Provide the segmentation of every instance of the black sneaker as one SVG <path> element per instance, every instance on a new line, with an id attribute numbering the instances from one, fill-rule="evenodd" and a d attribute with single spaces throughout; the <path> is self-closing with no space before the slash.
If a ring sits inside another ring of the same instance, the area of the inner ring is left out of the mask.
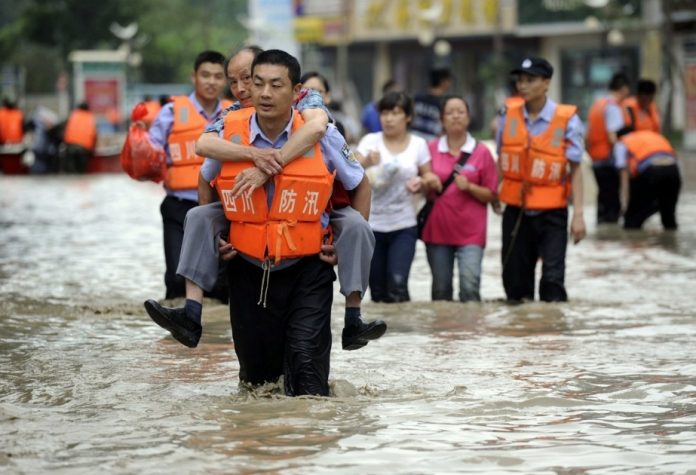
<path id="1" fill-rule="evenodd" d="M 161 327 L 169 331 L 174 338 L 185 346 L 192 348 L 196 347 L 200 339 L 202 331 L 202 327 L 199 323 L 194 321 L 187 316 L 184 308 L 170 308 L 161 306 L 157 301 L 150 299 L 144 302 L 144 304 L 146 310 L 151 319 Z"/>
<path id="2" fill-rule="evenodd" d="M 342 330 L 342 348 L 345 350 L 354 350 L 359 349 L 367 345 L 368 341 L 378 339 L 386 332 L 387 326 L 385 322 L 381 320 L 377 320 L 369 323 L 365 323 L 361 320 L 359 320 L 359 324 L 347 326 Z"/>

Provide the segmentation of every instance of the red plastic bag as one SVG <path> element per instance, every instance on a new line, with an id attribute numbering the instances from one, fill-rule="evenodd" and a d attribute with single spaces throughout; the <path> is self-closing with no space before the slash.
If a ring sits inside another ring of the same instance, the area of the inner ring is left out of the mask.
<path id="1" fill-rule="evenodd" d="M 145 127 L 140 122 L 147 114 L 147 110 L 144 103 L 139 103 L 133 110 L 131 117 L 133 123 L 130 127 L 120 155 L 120 161 L 123 169 L 131 178 L 141 181 L 151 181 L 158 183 L 164 180 L 166 173 L 166 157 L 163 149 L 150 143 L 148 133 Z"/>

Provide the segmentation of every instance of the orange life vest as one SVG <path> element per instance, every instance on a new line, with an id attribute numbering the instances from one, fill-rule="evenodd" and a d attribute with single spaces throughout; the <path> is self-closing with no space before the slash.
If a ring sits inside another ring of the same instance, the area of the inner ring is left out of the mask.
<path id="1" fill-rule="evenodd" d="M 24 117 L 21 110 L 13 108 L 3 108 L 0 117 L 0 143 L 13 144 L 17 144 L 22 143 L 24 135 L 23 127 Z"/>
<path id="2" fill-rule="evenodd" d="M 96 145 L 97 138 L 96 121 L 92 112 L 80 109 L 76 109 L 71 112 L 65 128 L 63 141 L 67 144 L 78 145 L 92 152 Z"/>
<path id="3" fill-rule="evenodd" d="M 196 109 L 187 96 L 174 96 L 171 101 L 173 105 L 174 121 L 168 140 L 169 152 L 171 158 L 164 184 L 170 189 L 175 190 L 195 189 L 198 185 L 198 178 L 200 167 L 204 159 L 195 153 L 195 146 L 196 142 L 207 126 L 207 121 Z"/>
<path id="4" fill-rule="evenodd" d="M 567 160 L 565 156 L 566 144 L 565 135 L 568 122 L 576 112 L 576 106 L 559 104 L 546 131 L 536 136 L 531 137 L 525 123 L 523 102 L 516 100 L 506 102 L 507 108 L 505 124 L 503 131 L 500 155 L 500 164 L 503 177 L 499 197 L 504 202 L 511 205 L 534 210 L 556 209 L 566 207 L 570 184 L 567 179 Z"/>
<path id="5" fill-rule="evenodd" d="M 620 139 L 624 144 L 628 151 L 628 164 L 629 170 L 632 176 L 637 176 L 639 167 L 642 162 L 647 159 L 659 155 L 666 155 L 676 159 L 674 150 L 666 138 L 660 134 L 649 130 L 642 130 L 625 135 Z"/>
<path id="6" fill-rule="evenodd" d="M 648 112 L 640 107 L 636 97 L 629 97 L 622 103 L 624 114 L 624 122 L 628 125 L 632 126 L 634 131 L 648 130 L 659 133 L 661 129 L 660 120 L 655 103 L 651 102 Z"/>
<path id="7" fill-rule="evenodd" d="M 239 251 L 258 260 L 274 259 L 277 264 L 283 259 L 299 257 L 319 253 L 324 235 L 320 220 L 331 196 L 333 175 L 327 171 L 319 144 L 315 145 L 309 152 L 286 165 L 281 173 L 274 177 L 275 193 L 269 210 L 265 187 L 258 188 L 249 196 L 242 196 L 232 200 L 231 193 L 236 176 L 245 169 L 253 166 L 253 162 L 225 162 L 216 181 L 216 186 L 226 217 L 231 223 L 229 241 Z M 225 117 L 223 137 L 227 140 L 244 145 L 249 145 L 250 121 L 255 109 L 248 108 L 228 113 Z M 292 132 L 296 131 L 304 122 L 299 113 L 293 113 Z"/>
<path id="8" fill-rule="evenodd" d="M 610 144 L 608 133 L 606 129 L 605 112 L 606 108 L 609 103 L 615 103 L 614 99 L 606 97 L 597 100 L 591 107 L 588 114 L 588 124 L 586 140 L 586 149 L 593 161 L 605 160 L 610 157 L 612 145 Z"/>

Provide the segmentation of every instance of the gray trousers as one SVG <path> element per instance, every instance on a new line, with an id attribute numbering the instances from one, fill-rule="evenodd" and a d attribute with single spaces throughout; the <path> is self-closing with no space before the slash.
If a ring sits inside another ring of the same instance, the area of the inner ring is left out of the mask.
<path id="1" fill-rule="evenodd" d="M 230 225 L 225 216 L 220 201 L 192 208 L 187 214 L 184 224 L 184 234 L 177 274 L 193 282 L 207 292 L 213 289 L 218 275 L 219 259 L 217 240 L 221 235 L 226 239 Z M 341 294 L 346 296 L 358 290 L 363 297 L 368 287 L 370 266 L 375 244 L 374 234 L 366 220 L 352 206 L 332 210 L 330 221 L 334 234 L 334 240 L 338 261 L 338 276 Z"/>

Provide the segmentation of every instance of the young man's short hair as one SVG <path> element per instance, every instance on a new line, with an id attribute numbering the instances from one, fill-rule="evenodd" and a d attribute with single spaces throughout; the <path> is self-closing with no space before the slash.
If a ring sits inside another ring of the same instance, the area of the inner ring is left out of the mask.
<path id="1" fill-rule="evenodd" d="M 208 63 L 219 64 L 224 67 L 225 63 L 225 57 L 220 53 L 216 51 L 211 50 L 207 50 L 202 52 L 197 55 L 194 64 L 194 71 L 197 71 L 202 64 L 207 62 Z"/>
<path id="2" fill-rule="evenodd" d="M 429 77 L 430 75 L 430 87 L 438 87 L 444 82 L 451 79 L 452 77 L 451 71 L 447 68 L 435 68 L 430 70 Z"/>
<path id="3" fill-rule="evenodd" d="M 288 76 L 291 82 L 292 86 L 294 86 L 300 83 L 301 75 L 301 69 L 297 59 L 285 51 L 275 49 L 273 50 L 267 50 L 262 52 L 257 55 L 252 64 L 252 73 L 257 65 L 267 64 L 283 66 L 288 69 Z"/>

